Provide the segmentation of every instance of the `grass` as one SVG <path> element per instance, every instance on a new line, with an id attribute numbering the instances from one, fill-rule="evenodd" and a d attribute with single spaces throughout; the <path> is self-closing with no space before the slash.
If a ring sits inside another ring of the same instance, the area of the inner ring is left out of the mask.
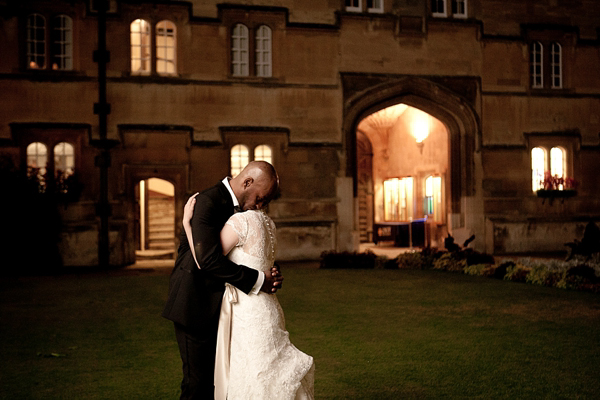
<path id="1" fill-rule="evenodd" d="M 594 399 L 600 392 L 600 295 L 591 294 L 436 271 L 384 270 L 321 270 L 284 267 L 285 286 L 278 296 L 286 315 L 287 327 L 294 345 L 316 358 L 316 399 L 426 399 L 449 398 L 499 399 Z M 95 275 L 2 279 L 0 296 L 0 399 L 177 399 L 179 394 L 180 362 L 171 323 L 160 317 L 168 285 L 167 274 L 141 274 L 137 276 Z"/>

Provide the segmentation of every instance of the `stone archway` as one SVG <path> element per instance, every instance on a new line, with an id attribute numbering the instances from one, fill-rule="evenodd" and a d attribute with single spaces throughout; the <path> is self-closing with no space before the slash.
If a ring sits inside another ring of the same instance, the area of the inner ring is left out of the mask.
<path id="1" fill-rule="evenodd" d="M 357 126 L 362 119 L 384 108 L 401 103 L 414 107 L 431 115 L 443 123 L 448 132 L 450 173 L 448 187 L 451 198 L 449 204 L 449 226 L 453 231 L 462 228 L 473 230 L 473 226 L 481 222 L 467 222 L 466 213 L 482 207 L 471 205 L 475 191 L 475 171 L 480 163 L 478 155 L 481 132 L 479 118 L 475 110 L 476 99 L 479 92 L 479 82 L 473 79 L 459 78 L 462 82 L 455 82 L 446 77 L 448 85 L 428 79 L 412 76 L 366 76 L 359 74 L 342 74 L 344 86 L 344 119 L 343 128 L 346 153 L 346 176 L 353 178 L 355 203 L 357 199 L 358 180 L 357 155 Z M 355 215 L 355 230 L 359 228 L 358 216 Z M 458 93 L 454 88 L 463 88 L 465 93 Z M 354 209 L 359 209 L 355 204 Z"/>

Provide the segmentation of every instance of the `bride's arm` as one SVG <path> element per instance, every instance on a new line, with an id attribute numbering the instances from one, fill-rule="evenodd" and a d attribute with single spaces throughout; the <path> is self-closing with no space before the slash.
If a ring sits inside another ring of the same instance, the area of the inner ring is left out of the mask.
<path id="1" fill-rule="evenodd" d="M 188 199 L 185 205 L 184 210 L 183 221 L 183 225 L 192 255 L 199 269 L 201 269 L 196 257 L 195 250 L 193 244 L 192 228 L 190 223 L 193 215 L 194 208 L 196 201 L 196 197 L 197 193 Z"/>
<path id="2" fill-rule="evenodd" d="M 222 248 L 225 255 L 229 253 L 238 243 L 239 239 L 238 235 L 233 228 L 229 224 L 225 224 L 221 231 L 220 236 Z"/>

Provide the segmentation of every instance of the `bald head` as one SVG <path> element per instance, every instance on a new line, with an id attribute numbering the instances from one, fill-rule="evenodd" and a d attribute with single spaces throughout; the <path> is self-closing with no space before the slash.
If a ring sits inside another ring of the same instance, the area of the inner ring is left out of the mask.
<path id="1" fill-rule="evenodd" d="M 230 182 L 231 187 L 243 210 L 260 209 L 266 207 L 276 194 L 278 189 L 279 179 L 274 167 L 270 163 L 263 161 L 252 161 L 234 178 Z"/>

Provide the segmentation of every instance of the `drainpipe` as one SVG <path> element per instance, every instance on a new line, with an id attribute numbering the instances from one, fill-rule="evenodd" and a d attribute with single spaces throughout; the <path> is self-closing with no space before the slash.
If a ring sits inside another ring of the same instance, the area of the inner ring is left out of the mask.
<path id="1" fill-rule="evenodd" d="M 100 220 L 98 243 L 98 260 L 100 268 L 107 268 L 109 265 L 109 218 L 111 214 L 111 209 L 108 197 L 108 169 L 111 163 L 110 156 L 110 149 L 114 143 L 107 139 L 107 116 L 110 112 L 110 105 L 106 100 L 106 71 L 109 60 L 109 53 L 106 48 L 106 14 L 108 7 L 108 0 L 100 0 L 95 2 L 98 10 L 98 47 L 93 56 L 94 61 L 98 63 L 98 103 L 94 103 L 94 113 L 98 115 L 98 123 L 99 139 L 94 145 L 101 150 L 95 161 L 96 166 L 100 168 L 100 187 L 99 200 L 96 206 L 96 214 Z"/>

